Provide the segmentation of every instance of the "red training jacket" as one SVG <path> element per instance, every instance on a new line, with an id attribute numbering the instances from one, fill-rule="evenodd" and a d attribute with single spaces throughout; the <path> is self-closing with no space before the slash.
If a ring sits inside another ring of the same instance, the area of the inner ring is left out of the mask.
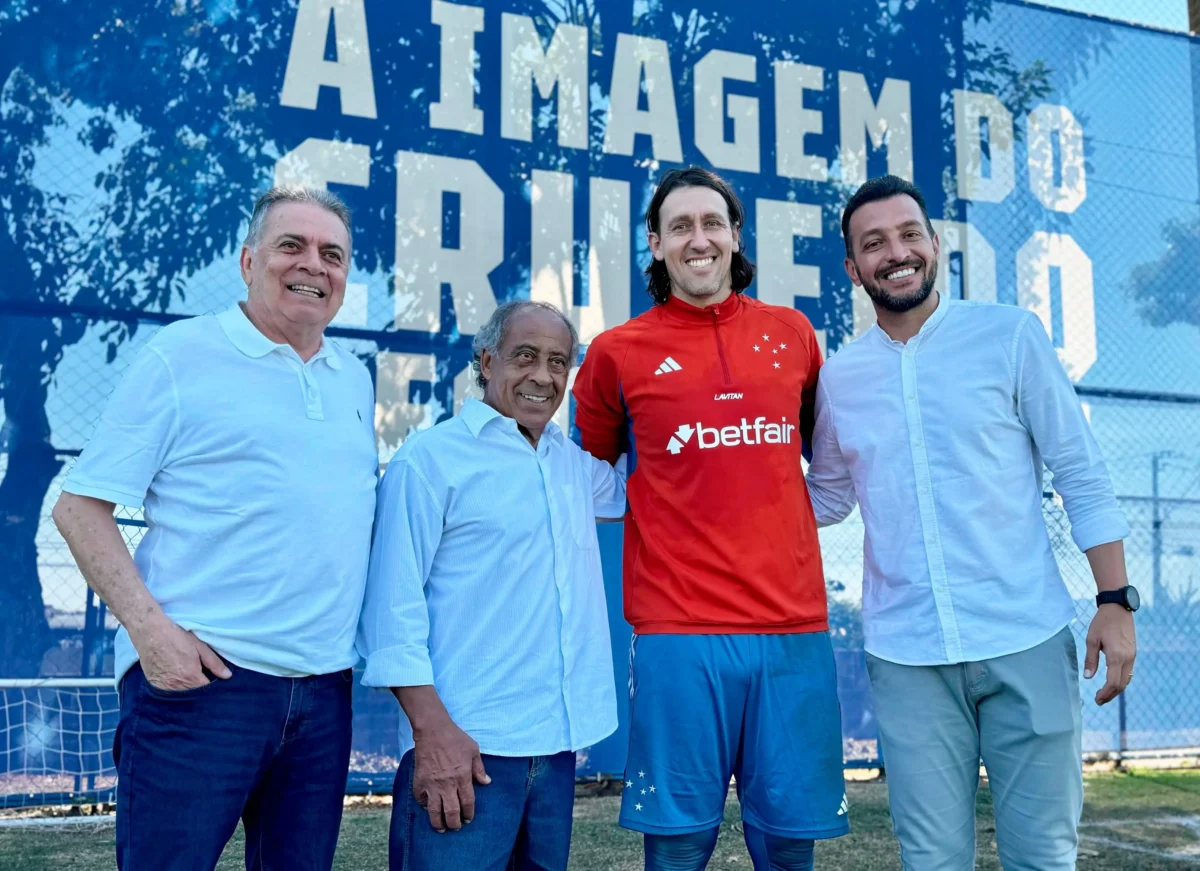
<path id="1" fill-rule="evenodd" d="M 801 468 L 802 437 L 811 438 L 812 406 L 821 358 L 811 323 L 799 312 L 735 294 L 718 304 L 699 309 L 675 298 L 597 337 L 589 347 L 573 388 L 583 447 L 598 458 L 613 462 L 625 451 L 630 452 L 623 562 L 624 615 L 638 633 L 789 633 L 827 630 L 825 583 L 815 521 Z"/>

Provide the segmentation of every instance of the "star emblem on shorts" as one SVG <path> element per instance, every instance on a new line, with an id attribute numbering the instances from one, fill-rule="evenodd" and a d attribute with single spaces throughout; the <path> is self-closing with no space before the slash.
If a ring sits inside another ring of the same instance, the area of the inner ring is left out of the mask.
<path id="1" fill-rule="evenodd" d="M 640 803 L 636 803 L 635 806 L 635 810 L 637 811 L 641 811 L 643 807 L 644 806 Z"/>
<path id="2" fill-rule="evenodd" d="M 780 364 L 779 362 L 775 362 L 773 365 L 773 366 L 775 369 L 779 369 L 780 368 Z"/>
<path id="3" fill-rule="evenodd" d="M 650 793 L 655 793 L 656 791 L 656 787 L 652 784 L 649 788 Z"/>
<path id="4" fill-rule="evenodd" d="M 639 770 L 638 775 L 639 778 L 644 778 L 645 774 L 644 770 Z"/>
<path id="5" fill-rule="evenodd" d="M 753 344 L 753 349 L 756 353 L 760 351 L 760 346 L 756 344 L 754 346 Z"/>
<path id="6" fill-rule="evenodd" d="M 633 784 L 634 783 L 630 780 L 626 780 L 625 783 L 626 788 L 632 788 Z"/>
<path id="7" fill-rule="evenodd" d="M 780 343 L 780 349 L 786 349 L 787 347 L 786 343 Z"/>
<path id="8" fill-rule="evenodd" d="M 646 795 L 647 794 L 647 790 L 646 789 L 642 789 L 641 792 L 642 795 Z"/>

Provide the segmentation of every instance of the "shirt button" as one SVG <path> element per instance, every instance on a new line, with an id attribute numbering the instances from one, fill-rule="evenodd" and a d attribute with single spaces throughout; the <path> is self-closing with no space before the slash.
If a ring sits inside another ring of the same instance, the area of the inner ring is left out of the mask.
<path id="1" fill-rule="evenodd" d="M 922 445 L 922 441 L 918 440 L 917 440 L 913 442 L 914 447 L 921 447 Z"/>
<path id="2" fill-rule="evenodd" d="M 928 487 L 922 487 L 920 492 L 924 494 L 924 493 L 928 493 L 929 491 Z"/>

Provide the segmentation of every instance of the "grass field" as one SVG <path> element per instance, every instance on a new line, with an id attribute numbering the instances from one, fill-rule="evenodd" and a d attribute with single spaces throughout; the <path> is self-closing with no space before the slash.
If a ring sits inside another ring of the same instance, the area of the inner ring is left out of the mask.
<path id="1" fill-rule="evenodd" d="M 1160 871 L 1200 866 L 1200 772 L 1140 772 L 1090 775 L 1086 781 L 1079 868 L 1089 871 Z M 27 871 L 92 871 L 114 868 L 112 824 L 82 824 L 50 827 L 0 828 L 0 868 Z M 900 868 L 898 849 L 888 819 L 885 783 L 848 783 L 853 833 L 847 837 L 817 844 L 817 868 L 874 871 Z M 619 797 L 583 797 L 576 802 L 571 871 L 634 871 L 642 868 L 640 836 L 615 826 Z M 350 871 L 386 868 L 386 845 L 389 808 L 348 808 L 344 819 L 335 868 Z M 715 869 L 751 867 L 741 839 L 736 800 L 731 796 L 716 853 L 709 867 Z M 977 808 L 980 871 L 998 871 L 990 792 L 981 788 Z M 242 867 L 240 830 L 218 867 L 230 871 Z"/>

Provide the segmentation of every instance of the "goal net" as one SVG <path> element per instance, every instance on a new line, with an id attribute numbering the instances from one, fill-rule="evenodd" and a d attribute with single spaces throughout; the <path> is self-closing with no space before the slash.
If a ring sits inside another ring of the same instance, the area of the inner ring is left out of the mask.
<path id="1" fill-rule="evenodd" d="M 112 678 L 0 679 L 0 808 L 59 804 L 109 802 L 115 799 L 116 772 L 112 760 L 112 744 L 119 716 L 119 703 Z"/>

